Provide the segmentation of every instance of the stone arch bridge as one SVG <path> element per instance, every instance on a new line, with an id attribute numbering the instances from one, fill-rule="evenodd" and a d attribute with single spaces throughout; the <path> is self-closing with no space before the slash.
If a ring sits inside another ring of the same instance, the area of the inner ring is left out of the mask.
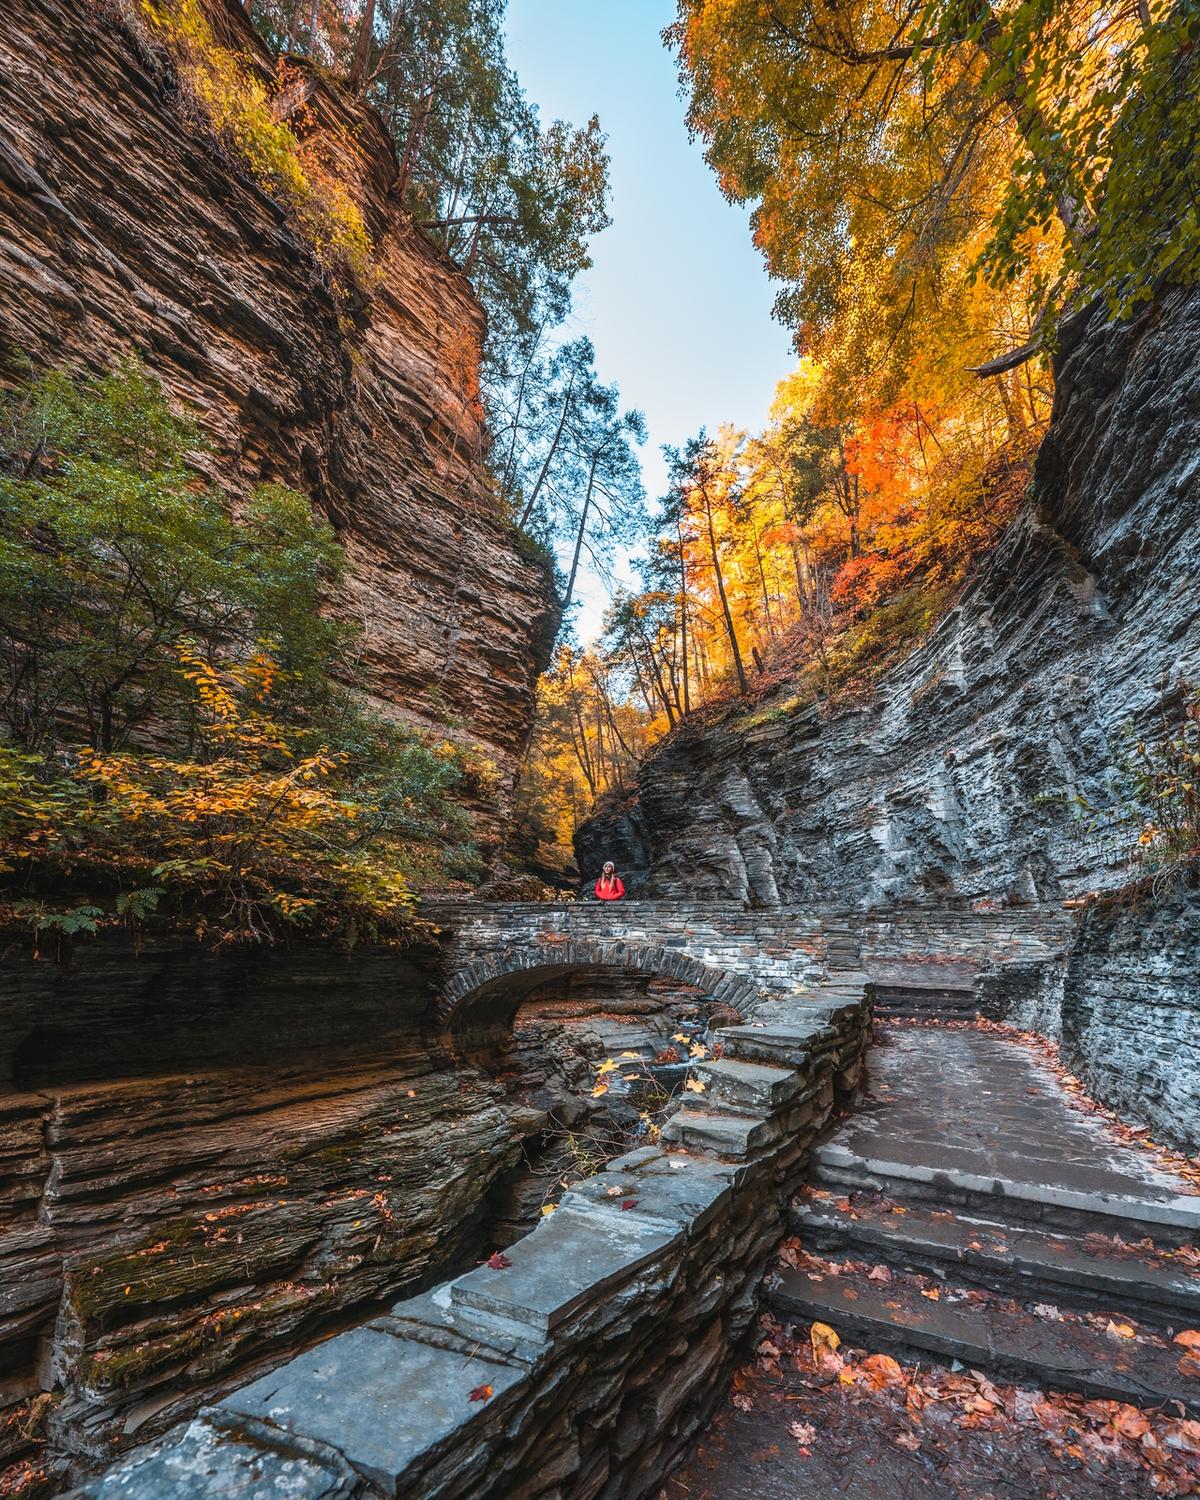
<path id="1" fill-rule="evenodd" d="M 800 909 L 778 908 L 756 911 L 733 905 L 642 900 L 620 902 L 500 903 L 449 900 L 425 903 L 421 913 L 441 931 L 442 969 L 435 1019 L 444 1031 L 462 1031 L 508 1023 L 526 994 L 548 980 L 581 972 L 632 971 L 678 979 L 744 1015 L 756 1004 L 820 985 L 834 973 L 858 970 L 858 947 L 849 927 Z"/>

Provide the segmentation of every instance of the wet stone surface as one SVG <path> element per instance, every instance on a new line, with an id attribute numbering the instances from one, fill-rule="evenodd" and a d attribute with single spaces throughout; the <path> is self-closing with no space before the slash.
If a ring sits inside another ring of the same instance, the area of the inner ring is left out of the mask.
<path id="1" fill-rule="evenodd" d="M 1074 1107 L 1055 1074 L 1023 1045 L 974 1029 L 955 1030 L 930 1028 L 892 1029 L 871 1056 L 873 1102 L 847 1122 L 822 1149 L 821 1160 L 833 1165 L 854 1160 L 897 1163 L 930 1174 L 955 1170 L 976 1177 L 1049 1189 L 1068 1199 L 1074 1195 L 1134 1200 L 1151 1219 L 1153 1204 L 1167 1205 L 1189 1196 L 1200 1229 L 1200 1198 L 1190 1194 L 1189 1184 L 1158 1167 L 1150 1154 L 1116 1140 L 1102 1120 Z"/>

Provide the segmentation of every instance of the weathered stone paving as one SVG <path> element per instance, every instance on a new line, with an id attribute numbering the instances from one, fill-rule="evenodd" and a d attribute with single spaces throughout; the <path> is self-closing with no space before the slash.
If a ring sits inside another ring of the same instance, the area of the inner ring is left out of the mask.
<path id="1" fill-rule="evenodd" d="M 855 1114 L 818 1152 L 819 1173 L 829 1181 L 850 1185 L 901 1181 L 917 1192 L 925 1184 L 932 1196 L 977 1202 L 1002 1198 L 1006 1207 L 1045 1222 L 1071 1223 L 1071 1211 L 1187 1236 L 1200 1231 L 1200 1200 L 1184 1181 L 1158 1166 L 1149 1153 L 1118 1141 L 1100 1117 L 1074 1107 L 1053 1071 L 1021 1044 L 984 1031 L 917 1027 L 888 1031 L 886 1044 L 871 1052 L 875 1101 Z"/>
<path id="2" fill-rule="evenodd" d="M 908 1376 L 892 1367 L 901 1392 L 893 1404 L 794 1360 L 742 1372 L 737 1403 L 726 1408 L 697 1454 L 665 1492 L 670 1499 L 773 1500 L 799 1492 L 834 1493 L 861 1500 L 898 1492 L 932 1497 L 1149 1495 L 1191 1493 L 1192 1434 L 1179 1418 L 1200 1412 L 1200 1371 L 1174 1337 L 1200 1325 L 1200 1283 L 1190 1251 L 1200 1227 L 1200 1196 L 1148 1151 L 1126 1144 L 1097 1116 L 1075 1106 L 1052 1069 L 1018 1040 L 980 1028 L 891 1028 L 871 1054 L 871 1098 L 815 1152 L 813 1179 L 796 1200 L 791 1221 L 799 1237 L 767 1284 L 767 1304 L 785 1325 L 768 1339 L 772 1347 L 807 1349 L 813 1323 L 829 1325 L 851 1347 L 906 1360 Z M 962 1381 L 1014 1383 L 964 1423 L 969 1407 L 906 1408 L 903 1382 L 923 1386 L 918 1366 L 933 1363 L 965 1372 Z M 1076 1429 L 1117 1410 L 1135 1434 L 1146 1426 L 1136 1407 L 1175 1424 L 1164 1463 L 1183 1467 L 1183 1478 L 1152 1480 L 1135 1442 L 1123 1451 L 1113 1430 L 1082 1447 Z M 1047 1389 L 1078 1403 L 1064 1408 L 1037 1406 Z M 980 1411 L 994 1415 L 992 1426 L 978 1431 Z"/>

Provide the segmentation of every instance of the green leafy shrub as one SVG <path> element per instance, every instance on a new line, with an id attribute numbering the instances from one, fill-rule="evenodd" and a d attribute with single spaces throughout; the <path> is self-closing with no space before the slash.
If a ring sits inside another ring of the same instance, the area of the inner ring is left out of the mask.
<path id="1" fill-rule="evenodd" d="M 236 523 L 224 498 L 188 461 L 204 445 L 193 423 L 173 415 L 157 385 L 136 365 L 80 382 L 55 373 L 28 383 L 2 406 L 5 454 L 0 484 L 0 903 L 36 932 L 69 936 L 115 922 L 137 925 L 159 911 L 219 939 L 268 939 L 296 929 L 347 940 L 401 938 L 413 932 L 413 883 L 473 872 L 468 819 L 455 798 L 476 767 L 451 743 L 430 744 L 366 708 L 337 681 L 351 669 L 354 632 L 319 613 L 322 594 L 340 575 L 343 559 L 331 531 L 299 494 L 275 484 L 254 491 Z"/>

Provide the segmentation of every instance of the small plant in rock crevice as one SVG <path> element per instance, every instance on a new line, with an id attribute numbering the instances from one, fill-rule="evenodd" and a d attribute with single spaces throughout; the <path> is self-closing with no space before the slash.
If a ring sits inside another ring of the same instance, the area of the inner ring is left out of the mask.
<path id="1" fill-rule="evenodd" d="M 1181 680 L 1165 701 L 1158 734 L 1138 734 L 1131 723 L 1125 726 L 1117 776 L 1111 788 L 1112 800 L 1104 805 L 1079 793 L 1073 799 L 1079 817 L 1089 834 L 1099 832 L 1116 839 L 1125 851 L 1130 865 L 1160 889 L 1194 874 L 1200 865 L 1200 686 Z"/>

